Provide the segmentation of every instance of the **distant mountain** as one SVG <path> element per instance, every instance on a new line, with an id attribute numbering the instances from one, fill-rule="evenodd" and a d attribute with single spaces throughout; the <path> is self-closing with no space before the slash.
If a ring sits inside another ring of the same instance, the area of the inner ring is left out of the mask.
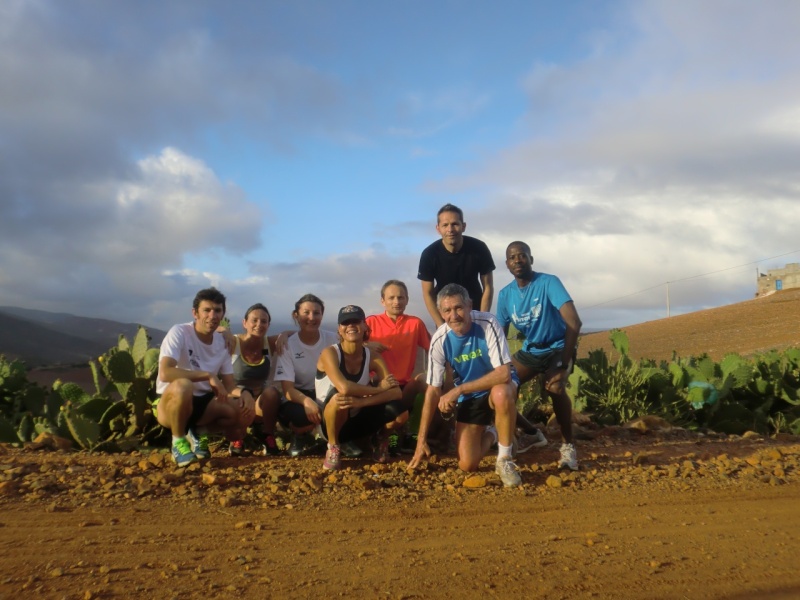
<path id="1" fill-rule="evenodd" d="M 58 313 L 14 307 L 0 307 L 0 354 L 23 360 L 28 367 L 59 365 L 69 365 L 83 363 L 101 354 L 117 343 L 119 335 L 124 334 L 131 342 L 138 329 L 138 324 L 124 323 L 103 319 L 81 317 L 65 313 Z M 148 327 L 152 345 L 159 345 L 167 332 Z"/>

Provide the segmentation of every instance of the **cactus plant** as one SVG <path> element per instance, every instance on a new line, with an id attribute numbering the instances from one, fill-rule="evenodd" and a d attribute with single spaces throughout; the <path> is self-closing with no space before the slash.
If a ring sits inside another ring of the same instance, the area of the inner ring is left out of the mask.
<path id="1" fill-rule="evenodd" d="M 98 424 L 80 415 L 77 411 L 71 410 L 66 410 L 64 419 L 73 439 L 82 449 L 90 449 L 98 443 L 100 435 L 100 428 Z"/>

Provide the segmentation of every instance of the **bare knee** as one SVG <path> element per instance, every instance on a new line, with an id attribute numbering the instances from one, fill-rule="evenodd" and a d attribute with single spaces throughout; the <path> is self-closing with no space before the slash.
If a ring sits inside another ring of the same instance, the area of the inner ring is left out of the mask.
<path id="1" fill-rule="evenodd" d="M 467 472 L 473 472 L 477 471 L 479 467 L 480 461 L 470 460 L 466 458 L 459 458 L 458 466 L 462 471 Z"/>

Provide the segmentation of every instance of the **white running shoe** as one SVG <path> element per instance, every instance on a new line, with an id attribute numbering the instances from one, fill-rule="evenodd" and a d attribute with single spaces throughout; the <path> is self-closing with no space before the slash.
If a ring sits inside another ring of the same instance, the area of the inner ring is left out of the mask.
<path id="1" fill-rule="evenodd" d="M 495 472 L 499 475 L 505 487 L 515 487 L 520 486 L 522 482 L 517 465 L 514 462 L 510 457 L 497 458 L 496 468 Z"/>
<path id="2" fill-rule="evenodd" d="M 558 465 L 558 469 L 569 469 L 576 472 L 579 469 L 576 450 L 573 444 L 563 443 L 560 448 L 560 459 Z"/>
<path id="3" fill-rule="evenodd" d="M 542 432 L 537 429 L 535 434 L 529 434 L 522 432 L 519 433 L 516 438 L 516 449 L 517 453 L 523 453 L 535 447 L 543 447 L 547 445 L 548 441 Z"/>

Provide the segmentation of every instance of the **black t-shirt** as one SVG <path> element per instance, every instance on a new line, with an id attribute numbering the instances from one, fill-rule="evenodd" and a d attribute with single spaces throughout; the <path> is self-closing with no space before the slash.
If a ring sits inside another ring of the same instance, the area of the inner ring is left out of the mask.
<path id="1" fill-rule="evenodd" d="M 478 239 L 463 235 L 463 244 L 458 252 L 452 253 L 447 250 L 441 240 L 437 240 L 424 249 L 421 255 L 418 272 L 418 280 L 435 282 L 434 289 L 437 294 L 446 285 L 450 283 L 456 283 L 463 286 L 468 291 L 474 310 L 480 310 L 482 293 L 483 291 L 480 282 L 480 276 L 492 272 L 495 267 L 491 254 L 486 244 Z"/>

